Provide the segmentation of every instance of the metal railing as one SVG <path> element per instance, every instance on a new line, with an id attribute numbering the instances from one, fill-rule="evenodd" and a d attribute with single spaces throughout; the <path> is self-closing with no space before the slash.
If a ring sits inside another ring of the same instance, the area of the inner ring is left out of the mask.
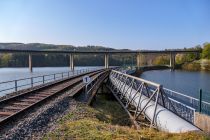
<path id="1" fill-rule="evenodd" d="M 17 92 L 24 89 L 30 88 L 47 83 L 68 78 L 73 76 L 76 75 L 92 71 L 99 69 L 101 68 L 87 68 L 89 69 L 84 69 L 71 71 L 59 73 L 57 73 L 46 75 L 37 76 L 26 78 L 14 80 L 4 82 L 0 82 L 0 95 L 3 95 L 14 92 Z"/>
<path id="2" fill-rule="evenodd" d="M 90 99 L 92 95 L 93 96 L 94 96 L 93 93 L 95 89 L 95 93 L 97 90 L 96 91 L 96 86 L 97 86 L 101 84 L 101 82 L 103 82 L 105 77 L 109 75 L 108 74 L 106 70 L 105 72 L 98 74 L 95 78 L 94 76 L 92 80 L 91 78 L 91 81 L 85 85 L 85 97 L 87 102 L 88 100 L 88 105 L 92 99 Z"/>
<path id="3" fill-rule="evenodd" d="M 190 122 L 194 123 L 195 109 L 192 107 L 188 105 L 183 102 L 180 102 L 180 101 L 173 98 L 171 97 L 173 96 L 167 96 L 169 95 L 166 89 L 161 85 L 157 83 L 152 82 L 141 78 L 136 77 L 126 74 L 116 71 L 112 70 L 111 75 L 110 73 L 110 78 L 114 79 L 118 79 L 123 84 L 119 85 L 118 89 L 121 89 L 127 94 L 131 94 L 133 89 L 136 91 L 140 92 L 140 94 L 142 94 L 162 106 L 173 112 L 184 119 Z M 129 87 L 127 90 L 123 88 L 126 86 Z M 137 95 L 129 95 L 129 97 L 135 96 Z M 120 98 L 122 99 L 124 95 L 122 93 L 122 96 Z M 127 92 L 127 91 L 131 91 L 128 93 Z"/>
<path id="4" fill-rule="evenodd" d="M 199 110 L 200 100 L 196 98 L 180 93 L 166 88 L 164 88 L 165 93 L 172 99 L 184 104 L 190 108 L 192 108 L 197 111 Z M 201 101 L 201 106 L 202 110 L 201 112 L 205 114 L 210 115 L 210 103 L 206 101 L 201 100 L 203 101 Z"/>

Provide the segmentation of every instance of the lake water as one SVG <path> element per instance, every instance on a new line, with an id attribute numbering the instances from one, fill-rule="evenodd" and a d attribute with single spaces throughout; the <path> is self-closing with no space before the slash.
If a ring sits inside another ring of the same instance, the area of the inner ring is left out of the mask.
<path id="1" fill-rule="evenodd" d="M 210 96 L 210 72 L 194 72 L 179 70 L 172 71 L 168 70 L 154 70 L 150 71 L 147 71 L 142 74 L 141 77 L 142 78 L 159 83 L 163 85 L 163 87 L 179 92 L 184 94 L 198 98 L 199 96 L 199 89 L 201 88 L 203 91 L 203 97 L 205 98 L 209 98 Z"/>
<path id="2" fill-rule="evenodd" d="M 32 69 L 34 70 L 33 71 L 32 74 L 29 70 L 29 68 L 0 68 L 0 82 L 2 82 L 6 81 L 19 79 L 26 78 L 34 76 L 44 75 L 58 73 L 62 72 L 66 72 L 70 70 L 70 68 L 68 67 L 36 67 Z M 91 68 L 97 68 L 95 67 L 75 67 L 75 71 L 76 70 Z"/>
<path id="3" fill-rule="evenodd" d="M 206 96 L 210 97 L 210 72 L 193 72 L 178 70 L 173 71 L 167 70 L 152 70 L 154 71 L 149 71 L 145 72 L 141 75 L 141 79 L 142 78 L 159 83 L 160 83 L 166 88 L 168 88 L 184 94 L 192 96 L 198 98 L 199 93 L 199 89 L 202 88 L 204 92 L 205 96 Z M 28 68 L 0 68 L 0 82 L 4 82 L 6 81 L 19 79 L 42 75 L 51 74 L 69 71 L 69 67 L 35 67 L 37 68 L 33 68 L 33 72 L 31 73 Z M 97 68 L 95 67 L 75 67 L 75 70 L 90 68 Z M 5 94 L 0 94 L 1 97 Z M 0 88 L 1 90 L 1 85 Z"/>
<path id="4" fill-rule="evenodd" d="M 30 72 L 28 68 L 0 68 L 0 97 L 8 93 L 16 91 L 15 90 L 15 83 L 13 82 L 5 83 L 1 83 L 2 82 L 11 81 L 21 79 L 38 76 L 45 75 L 53 74 L 58 73 L 66 72 L 70 71 L 70 68 L 68 67 L 35 67 L 34 69 L 33 67 L 33 72 Z M 17 85 L 21 87 L 17 90 L 27 88 L 31 86 L 30 83 L 31 83 L 30 79 L 26 80 L 20 81 L 18 81 Z M 38 77 L 40 78 L 34 78 L 33 81 L 38 83 L 33 85 L 37 85 L 42 84 L 42 77 Z M 75 67 L 75 70 L 85 69 L 92 68 L 101 68 L 99 67 Z M 53 82 L 53 75 L 49 76 L 46 76 L 47 79 L 51 79 Z M 62 75 L 58 74 L 56 79 L 58 79 L 62 77 L 60 76 Z M 2 91 L 2 90 L 9 89 L 12 88 L 11 90 Z M 24 86 L 21 86 L 26 84 L 30 84 L 28 85 Z M 68 75 L 63 75 L 66 76 Z M 72 74 L 71 72 L 70 74 Z"/>

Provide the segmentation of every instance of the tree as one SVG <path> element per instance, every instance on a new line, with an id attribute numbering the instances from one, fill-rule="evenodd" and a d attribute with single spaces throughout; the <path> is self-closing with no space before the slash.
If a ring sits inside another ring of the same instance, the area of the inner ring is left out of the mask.
<path id="1" fill-rule="evenodd" d="M 204 43 L 204 47 L 202 53 L 202 58 L 209 59 L 210 59 L 210 43 L 206 43 L 205 45 Z"/>
<path id="2" fill-rule="evenodd" d="M 3 66 L 7 66 L 8 68 L 9 64 L 9 60 L 10 61 L 12 56 L 10 55 L 12 54 L 3 54 L 1 57 L 1 65 Z"/>
<path id="3" fill-rule="evenodd" d="M 168 65 L 169 63 L 169 58 L 166 56 L 159 56 L 155 58 L 154 63 L 156 65 Z"/>

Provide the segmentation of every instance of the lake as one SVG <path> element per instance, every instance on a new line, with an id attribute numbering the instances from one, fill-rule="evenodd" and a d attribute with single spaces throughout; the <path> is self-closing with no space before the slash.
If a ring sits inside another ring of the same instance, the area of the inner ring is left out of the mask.
<path id="1" fill-rule="evenodd" d="M 201 88 L 203 91 L 203 97 L 206 98 L 210 99 L 210 72 L 193 72 L 181 70 L 177 70 L 173 71 L 169 70 L 153 70 L 151 71 L 147 71 L 143 73 L 140 77 L 144 79 L 145 79 L 159 83 L 163 85 L 163 87 L 182 93 L 190 96 L 198 98 L 199 96 L 199 89 Z"/>
<path id="2" fill-rule="evenodd" d="M 15 80 L 32 77 L 43 75 L 53 74 L 58 73 L 66 72 L 70 71 L 70 68 L 68 67 L 34 67 L 33 70 L 33 72 L 31 73 L 28 68 L 0 68 L 0 83 L 3 82 L 8 81 Z M 14 82 L 9 82 L 11 83 L 0 84 L 0 96 L 2 96 L 8 93 L 13 92 L 15 91 L 14 86 Z M 31 82 L 29 78 L 28 80 L 19 81 L 18 83 L 18 87 L 19 86 L 23 85 L 28 84 Z M 91 68 L 101 68 L 99 67 L 75 67 L 75 71 L 76 70 Z M 40 78 L 38 78 L 34 79 L 34 82 L 42 80 L 41 76 Z M 22 89 L 27 88 L 31 86 L 24 86 L 20 88 Z M 5 91 L 1 91 L 1 90 L 10 89 L 8 88 L 13 88 L 13 89 Z M 42 83 L 37 83 L 37 85 L 41 84 Z M 53 75 L 50 77 L 53 78 Z M 61 75 L 57 75 L 60 76 L 61 79 Z M 103 66 L 100 67 L 103 68 Z M 48 78 L 50 78 L 49 76 Z M 59 80 L 59 77 L 58 78 Z"/>
<path id="3" fill-rule="evenodd" d="M 205 96 L 209 96 L 210 98 L 210 72 L 192 72 L 180 70 L 171 71 L 169 70 L 153 70 L 151 71 L 147 71 L 142 74 L 141 77 L 142 78 L 159 83 L 160 83 L 166 88 L 168 88 L 184 94 L 198 98 L 199 93 L 199 89 L 202 88 L 204 92 Z M 13 80 L 35 76 L 50 74 L 56 73 L 65 72 L 69 71 L 69 67 L 35 67 L 34 69 L 33 67 L 33 72 L 31 73 L 28 68 L 0 68 L 0 82 L 9 81 L 9 80 Z M 75 70 L 83 69 L 88 68 L 97 68 L 95 67 L 75 67 Z M 1 97 L 5 94 L 0 94 Z"/>
<path id="4" fill-rule="evenodd" d="M 2 82 L 6 81 L 19 79 L 26 78 L 34 76 L 44 75 L 57 73 L 70 71 L 70 68 L 68 67 L 35 67 L 34 66 L 32 74 L 29 70 L 29 68 L 0 68 L 0 82 Z M 76 70 L 91 68 L 97 68 L 95 67 L 75 67 L 75 71 Z"/>

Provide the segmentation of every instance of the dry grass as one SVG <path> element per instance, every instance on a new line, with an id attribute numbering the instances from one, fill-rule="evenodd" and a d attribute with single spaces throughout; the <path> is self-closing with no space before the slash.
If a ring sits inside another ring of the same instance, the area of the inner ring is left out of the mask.
<path id="1" fill-rule="evenodd" d="M 128 117 L 119 105 L 119 104 L 114 101 L 110 100 L 104 100 L 104 98 L 99 97 L 99 98 L 94 105 L 94 108 L 86 106 L 85 104 L 79 104 L 75 110 L 71 113 L 66 116 L 59 121 L 59 129 L 46 135 L 43 139 L 53 139 L 57 140 L 57 139 L 61 140 L 70 139 L 82 139 L 93 140 L 91 139 L 98 140 L 109 140 L 113 139 L 120 140 L 124 140 L 143 139 L 141 140 L 149 139 L 160 140 L 164 139 L 181 140 L 188 140 L 192 139 L 199 140 L 209 139 L 205 135 L 196 133 L 172 134 L 158 131 L 153 129 L 145 128 L 140 129 L 142 130 L 136 130 L 130 127 L 130 122 L 128 119 Z"/>
<path id="2" fill-rule="evenodd" d="M 192 71 L 210 71 L 210 60 L 206 59 L 199 59 L 201 60 L 196 60 L 192 62 L 186 63 L 182 65 L 182 69 Z"/>
<path id="3" fill-rule="evenodd" d="M 196 113 L 195 116 L 195 124 L 200 128 L 206 132 L 210 134 L 210 116 L 208 116 L 204 114 Z"/>
<path id="4" fill-rule="evenodd" d="M 196 62 L 198 61 L 193 61 L 195 62 L 186 63 L 182 65 L 182 69 L 192 71 L 200 71 L 201 70 L 201 66 L 200 63 Z"/>

